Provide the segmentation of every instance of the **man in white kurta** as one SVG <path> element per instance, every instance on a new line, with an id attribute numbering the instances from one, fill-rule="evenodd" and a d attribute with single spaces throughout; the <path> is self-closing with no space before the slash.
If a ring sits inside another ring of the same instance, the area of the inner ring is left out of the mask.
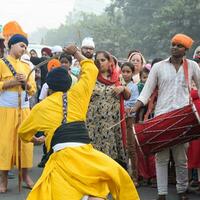
<path id="1" fill-rule="evenodd" d="M 157 86 L 158 88 L 158 97 L 155 109 L 155 116 L 175 110 L 183 107 L 189 104 L 189 93 L 188 86 L 185 79 L 183 67 L 183 59 L 187 50 L 191 47 L 193 40 L 189 37 L 182 34 L 177 34 L 172 38 L 171 45 L 171 57 L 167 59 L 155 64 L 151 70 L 146 83 L 138 99 L 138 101 L 132 111 L 137 111 L 141 105 L 147 104 L 150 97 Z M 181 144 L 164 150 L 156 154 L 156 168 L 158 191 L 159 196 L 157 200 L 165 200 L 168 192 L 168 186 L 167 188 L 168 178 L 168 170 L 169 154 L 171 148 L 173 155 L 175 163 L 176 168 L 177 184 L 176 186 L 179 197 L 180 200 L 187 200 L 186 192 L 188 185 L 188 176 L 186 146 L 185 144 Z M 194 61 L 187 59 L 188 67 L 188 72 L 189 84 L 190 86 L 193 80 L 197 86 L 198 90 L 200 89 L 200 69 Z"/>

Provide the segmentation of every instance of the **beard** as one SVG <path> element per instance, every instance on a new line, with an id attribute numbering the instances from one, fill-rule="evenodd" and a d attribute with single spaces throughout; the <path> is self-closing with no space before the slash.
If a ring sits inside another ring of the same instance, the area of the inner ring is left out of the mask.
<path id="1" fill-rule="evenodd" d="M 82 52 L 82 53 L 86 58 L 91 59 L 93 58 L 93 54 L 87 52 L 85 53 Z"/>

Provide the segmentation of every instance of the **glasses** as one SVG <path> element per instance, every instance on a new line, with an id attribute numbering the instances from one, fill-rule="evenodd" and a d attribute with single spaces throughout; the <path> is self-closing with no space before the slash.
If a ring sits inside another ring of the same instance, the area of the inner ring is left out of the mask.
<path id="1" fill-rule="evenodd" d="M 92 47 L 82 47 L 82 49 L 93 51 L 95 49 Z"/>
<path id="2" fill-rule="evenodd" d="M 179 48 L 186 48 L 181 44 L 172 43 L 172 47 L 176 47 L 175 46 Z"/>

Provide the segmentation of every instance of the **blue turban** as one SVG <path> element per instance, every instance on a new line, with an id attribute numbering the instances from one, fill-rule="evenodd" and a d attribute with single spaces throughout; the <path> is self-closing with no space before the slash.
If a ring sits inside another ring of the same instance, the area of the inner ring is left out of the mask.
<path id="1" fill-rule="evenodd" d="M 28 41 L 26 37 L 20 34 L 16 34 L 14 35 L 9 39 L 8 44 L 9 50 L 12 44 L 13 45 L 17 43 L 22 42 L 26 44 L 28 47 Z"/>
<path id="2" fill-rule="evenodd" d="M 64 92 L 68 91 L 71 86 L 72 80 L 72 79 L 67 70 L 63 67 L 57 67 L 59 68 L 55 68 L 48 73 L 47 75 L 46 82 L 49 87 L 49 89 L 52 89 L 54 91 L 60 91 Z"/>

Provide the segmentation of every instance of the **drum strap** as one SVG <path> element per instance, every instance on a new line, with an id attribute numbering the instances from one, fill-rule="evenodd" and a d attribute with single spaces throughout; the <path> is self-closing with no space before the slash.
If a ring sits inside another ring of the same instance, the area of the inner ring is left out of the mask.
<path id="1" fill-rule="evenodd" d="M 145 122 L 149 117 L 149 116 L 152 112 L 156 101 L 157 101 L 158 90 L 157 86 L 156 88 L 153 92 L 150 98 L 148 105 L 147 112 L 145 113 L 144 120 Z M 185 57 L 183 60 L 183 65 L 184 75 L 187 87 L 188 87 L 189 93 L 189 103 L 191 103 L 191 96 L 190 92 L 191 90 L 189 84 L 188 67 L 188 63 Z"/>
<path id="2" fill-rule="evenodd" d="M 188 68 L 188 63 L 185 57 L 183 60 L 183 67 L 185 79 L 188 89 L 189 93 L 189 103 L 191 103 L 191 90 L 189 85 L 189 81 Z"/>

